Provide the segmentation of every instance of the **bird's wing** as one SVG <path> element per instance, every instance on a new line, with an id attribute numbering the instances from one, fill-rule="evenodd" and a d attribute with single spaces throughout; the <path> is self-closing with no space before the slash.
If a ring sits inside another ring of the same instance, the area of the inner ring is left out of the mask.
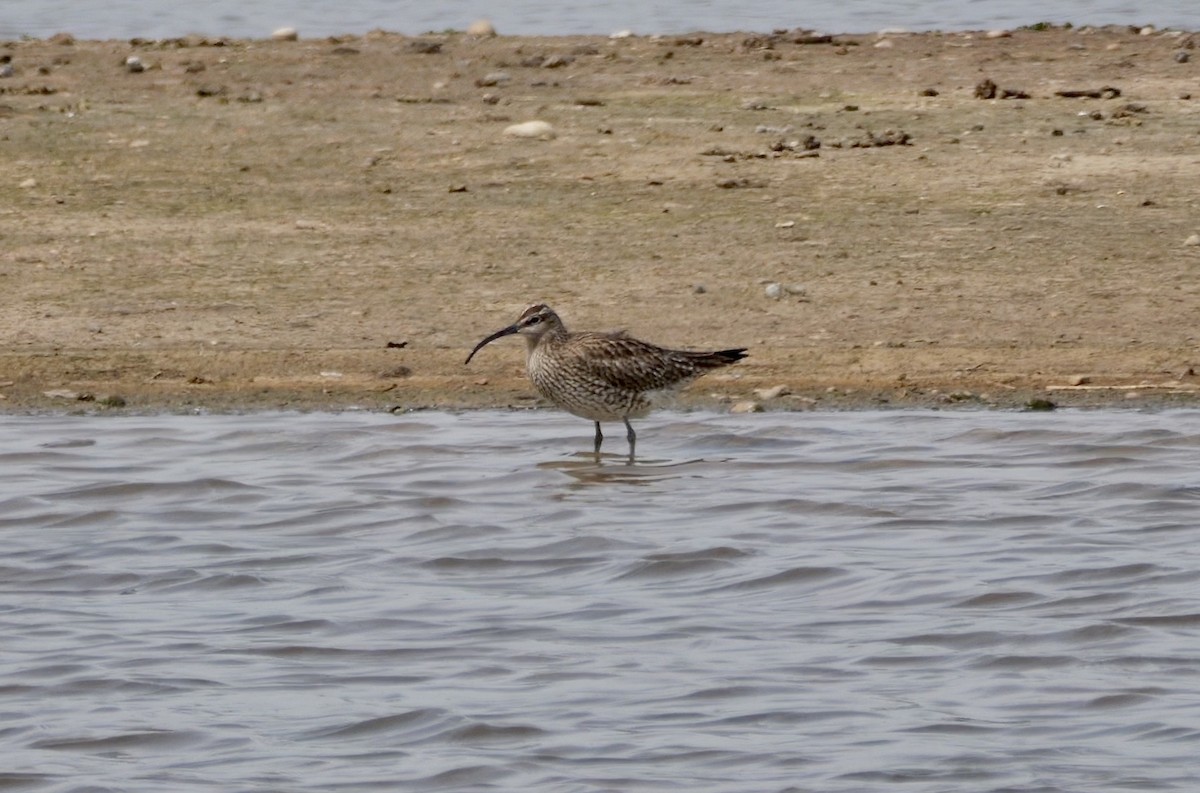
<path id="1" fill-rule="evenodd" d="M 673 351 L 638 340 L 619 331 L 611 333 L 580 333 L 573 335 L 567 347 L 575 365 L 599 381 L 638 391 L 668 388 L 690 379 L 699 373 L 687 358 Z"/>

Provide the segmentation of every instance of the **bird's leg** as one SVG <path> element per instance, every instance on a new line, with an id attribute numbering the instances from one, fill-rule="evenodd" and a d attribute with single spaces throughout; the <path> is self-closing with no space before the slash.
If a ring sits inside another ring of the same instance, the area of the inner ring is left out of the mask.
<path id="1" fill-rule="evenodd" d="M 629 462 L 633 462 L 635 453 L 636 435 L 632 426 L 626 417 L 624 421 L 627 431 L 627 437 L 629 444 Z"/>
<path id="2" fill-rule="evenodd" d="M 603 437 L 601 430 L 601 426 L 599 421 L 595 421 L 594 454 L 599 456 Z"/>

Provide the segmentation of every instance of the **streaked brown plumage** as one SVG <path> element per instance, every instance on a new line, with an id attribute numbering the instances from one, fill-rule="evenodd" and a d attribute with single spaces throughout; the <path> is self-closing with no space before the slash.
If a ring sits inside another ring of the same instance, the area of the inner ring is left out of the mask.
<path id="1" fill-rule="evenodd" d="M 746 357 L 746 350 L 741 348 L 710 352 L 695 352 L 663 348 L 628 336 L 623 332 L 568 332 L 558 315 L 546 305 L 539 304 L 527 308 L 515 323 L 492 334 L 477 344 L 466 359 L 467 364 L 484 345 L 505 336 L 516 334 L 524 336 L 527 346 L 527 372 L 537 391 L 557 406 L 573 414 L 595 422 L 595 453 L 599 453 L 602 440 L 601 421 L 624 421 L 632 458 L 637 437 L 628 419 L 645 416 L 651 410 L 653 394 L 680 387 L 710 370 L 726 366 Z"/>

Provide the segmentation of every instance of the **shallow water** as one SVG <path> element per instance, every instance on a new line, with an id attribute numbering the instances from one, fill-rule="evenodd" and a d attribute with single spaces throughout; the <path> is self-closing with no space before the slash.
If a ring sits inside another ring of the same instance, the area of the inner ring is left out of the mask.
<path id="1" fill-rule="evenodd" d="M 1195 791 L 1200 774 L 1200 411 L 1055 413 L 939 412 L 804 413 L 733 416 L 661 413 L 639 424 L 640 461 L 624 465 L 624 437 L 612 430 L 600 466 L 590 458 L 591 425 L 553 412 L 111 417 L 0 416 L 0 714 L 0 791 L 343 791 L 394 790 L 659 791 Z"/>
<path id="2" fill-rule="evenodd" d="M 411 34 L 450 29 L 463 30 L 477 18 L 490 18 L 503 35 L 609 34 L 628 28 L 640 34 L 668 34 L 695 31 L 768 31 L 774 28 L 808 27 L 831 33 L 861 33 L 898 28 L 913 30 L 982 30 L 1013 27 L 1045 21 L 1083 25 L 1117 24 L 1170 26 L 1192 30 L 1200 28 L 1200 5 L 1194 0 L 1057 0 L 1053 4 L 1034 0 L 848 0 L 836 3 L 798 3 L 793 0 L 757 0 L 753 4 L 687 0 L 657 0 L 653 2 L 548 2 L 544 0 L 445 0 L 435 3 L 399 2 L 392 0 L 342 0 L 339 4 L 309 0 L 209 0 L 203 3 L 181 3 L 176 0 L 46 0 L 0 3 L 0 38 L 10 39 L 25 35 L 45 37 L 64 30 L 83 38 L 176 37 L 191 33 L 261 38 L 283 25 L 295 27 L 306 37 L 364 33 L 379 28 Z"/>

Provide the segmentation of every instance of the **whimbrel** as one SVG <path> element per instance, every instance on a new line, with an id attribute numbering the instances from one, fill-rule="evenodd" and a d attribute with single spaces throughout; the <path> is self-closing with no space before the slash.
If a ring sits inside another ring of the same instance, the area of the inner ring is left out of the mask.
<path id="1" fill-rule="evenodd" d="M 632 461 L 637 436 L 628 419 L 645 416 L 651 409 L 653 394 L 680 387 L 710 370 L 732 364 L 746 356 L 745 347 L 704 353 L 663 348 L 628 336 L 623 332 L 568 332 L 558 315 L 548 306 L 540 304 L 527 308 L 514 323 L 488 336 L 478 343 L 467 357 L 467 364 L 483 346 L 502 337 L 515 334 L 524 336 L 527 346 L 527 373 L 537 391 L 558 407 L 595 423 L 594 451 L 598 457 L 602 442 L 601 421 L 624 421 Z"/>

